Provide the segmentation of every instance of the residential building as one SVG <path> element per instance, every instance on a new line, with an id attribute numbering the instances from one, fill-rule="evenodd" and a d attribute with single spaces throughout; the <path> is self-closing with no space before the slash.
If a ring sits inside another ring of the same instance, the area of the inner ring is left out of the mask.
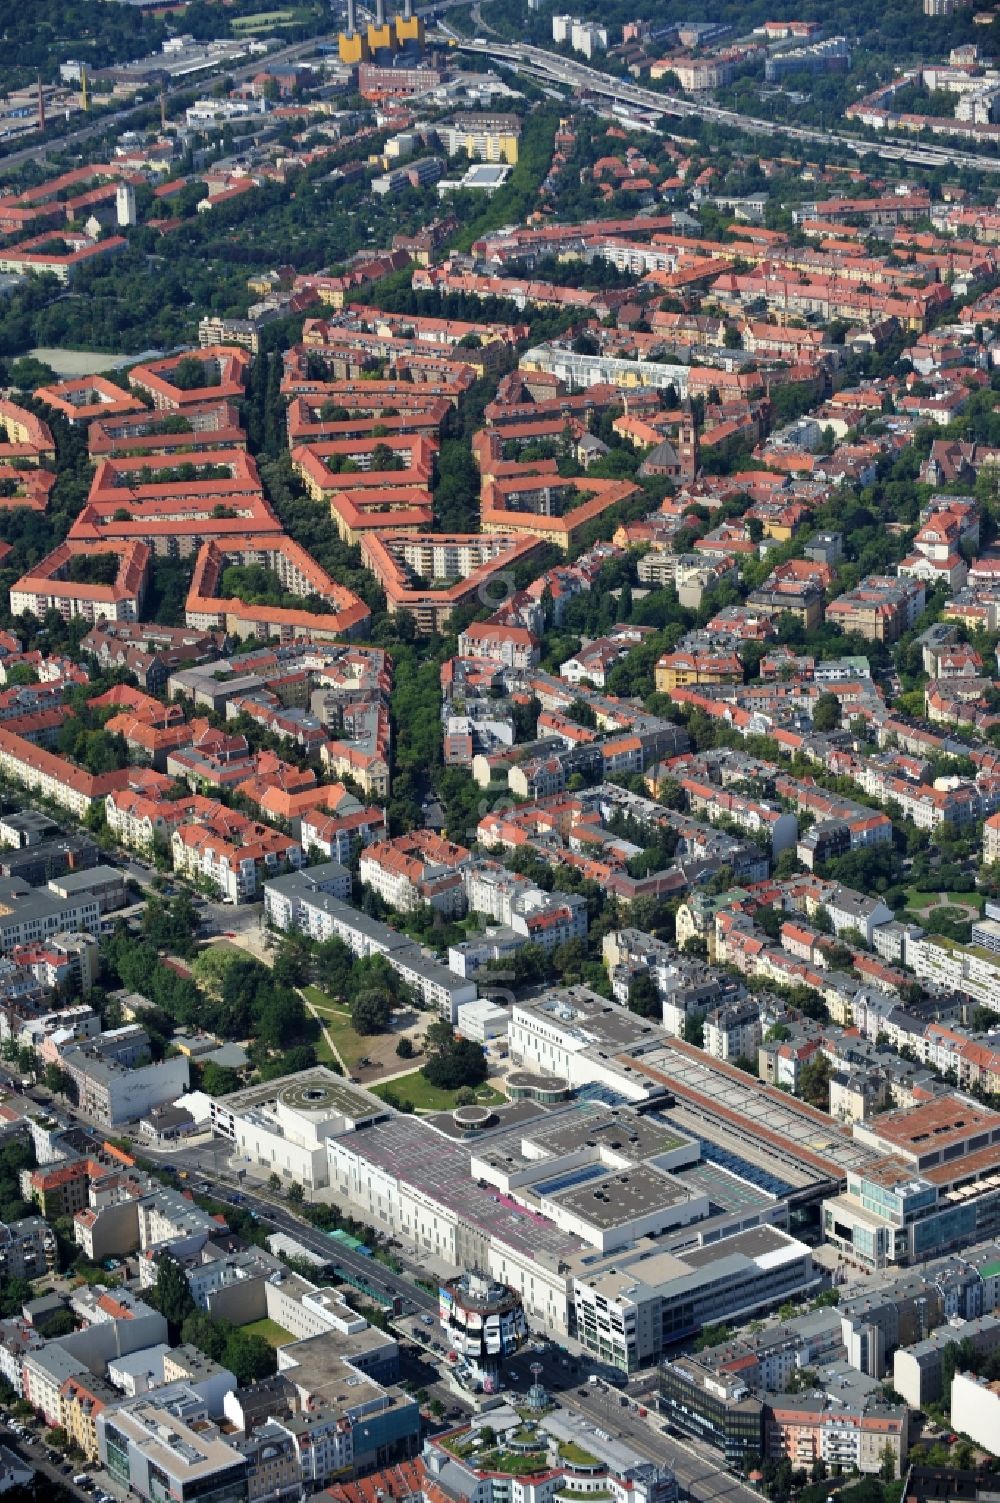
<path id="1" fill-rule="evenodd" d="M 56 609 L 66 620 L 80 615 L 91 623 L 137 621 L 143 600 L 151 554 L 145 543 L 137 541 L 123 549 L 110 543 L 85 543 L 69 540 L 60 545 L 12 585 L 10 591 L 10 608 L 13 615 L 28 613 L 42 620 L 50 609 Z M 103 571 L 96 561 L 103 559 L 110 565 L 111 582 L 99 583 Z M 90 583 L 82 565 L 93 560 Z"/>
<path id="2" fill-rule="evenodd" d="M 827 605 L 827 619 L 840 626 L 845 633 L 855 632 L 867 639 L 892 645 L 905 632 L 912 628 L 925 607 L 925 589 L 922 581 L 888 576 L 868 576 L 856 588 L 837 597 Z"/>
<path id="3" fill-rule="evenodd" d="M 742 1059 L 756 1060 L 757 1047 L 762 1037 L 759 1005 L 751 998 L 744 1001 L 709 1010 L 704 1019 L 704 1049 L 712 1057 L 727 1061 Z"/>
<path id="4" fill-rule="evenodd" d="M 821 1461 L 832 1469 L 837 1467 L 877 1476 L 891 1468 L 895 1477 L 904 1476 L 908 1445 L 909 1415 L 906 1407 L 890 1407 L 876 1399 L 846 1404 L 824 1393 L 807 1393 L 799 1395 L 769 1395 L 765 1407 L 765 1456 L 772 1460 L 788 1459 L 792 1465 L 809 1468 Z"/>
<path id="5" fill-rule="evenodd" d="M 962 1431 L 973 1443 L 992 1452 L 996 1444 L 997 1427 L 1000 1423 L 1000 1382 L 987 1380 L 966 1372 L 956 1372 L 952 1380 L 950 1398 L 952 1413 L 960 1419 Z"/>
<path id="6" fill-rule="evenodd" d="M 418 830 L 394 840 L 366 845 L 361 854 L 359 872 L 362 883 L 373 888 L 389 906 L 402 912 L 408 912 L 426 904 L 445 914 L 454 915 L 465 911 L 466 897 L 462 873 L 472 858 L 466 847 L 448 841 L 428 830 Z"/>
<path id="7" fill-rule="evenodd" d="M 0 1223 L 0 1269 L 6 1277 L 29 1280 L 43 1276 L 55 1268 L 57 1255 L 55 1237 L 47 1222 L 38 1216 L 30 1216 L 10 1223 Z"/>
<path id="8" fill-rule="evenodd" d="M 280 896 L 272 901 L 267 911 L 272 920 L 295 928 L 319 941 L 337 936 L 358 956 L 381 954 L 407 985 L 413 988 L 426 1004 L 438 1010 L 453 1023 L 457 1020 L 457 1009 L 464 1002 L 477 1000 L 478 991 L 474 981 L 458 976 L 405 936 L 331 895 L 319 892 L 310 895 L 304 891 L 298 894 L 294 908 L 285 905 Z"/>
<path id="9" fill-rule="evenodd" d="M 143 1117 L 153 1108 L 173 1102 L 189 1088 L 189 1060 L 184 1054 L 155 1063 L 139 1064 L 131 1067 L 121 1063 L 101 1049 L 99 1039 L 89 1043 L 73 1045 L 63 1051 L 60 1057 L 61 1066 L 74 1083 L 81 1109 L 103 1125 L 109 1126 Z"/>
<path id="10" fill-rule="evenodd" d="M 181 825 L 172 832 L 171 845 L 174 869 L 215 891 L 225 901 L 235 904 L 254 899 L 269 876 L 279 874 L 282 869 L 297 869 L 301 864 L 302 856 L 300 843 L 272 827 L 254 821 L 217 804 L 214 811 L 195 823 Z"/>
<path id="11" fill-rule="evenodd" d="M 436 124 L 436 132 L 450 157 L 463 150 L 471 159 L 492 162 L 504 162 L 512 166 L 517 165 L 519 142 L 522 125 L 520 117 L 513 114 L 469 113 L 459 114 L 446 121 Z"/>

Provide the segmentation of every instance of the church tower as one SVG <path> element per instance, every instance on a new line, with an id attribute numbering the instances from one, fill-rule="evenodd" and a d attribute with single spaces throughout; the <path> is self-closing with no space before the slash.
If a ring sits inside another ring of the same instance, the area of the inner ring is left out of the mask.
<path id="1" fill-rule="evenodd" d="M 676 448 L 679 463 L 681 484 L 690 484 L 696 479 L 700 461 L 697 428 L 690 401 L 686 400 L 683 405 L 681 421 Z"/>

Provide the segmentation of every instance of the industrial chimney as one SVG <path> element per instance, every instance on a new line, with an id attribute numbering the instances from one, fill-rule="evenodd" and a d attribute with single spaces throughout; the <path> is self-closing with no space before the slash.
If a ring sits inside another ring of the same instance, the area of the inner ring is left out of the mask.
<path id="1" fill-rule="evenodd" d="M 352 37 L 356 32 L 356 0 L 347 0 L 347 34 Z"/>
<path id="2" fill-rule="evenodd" d="M 404 9 L 403 11 L 404 19 L 408 21 L 412 19 L 413 13 L 413 7 L 412 0 L 404 0 Z"/>
<path id="3" fill-rule="evenodd" d="M 385 0 L 376 0 L 376 26 L 379 28 L 385 28 Z"/>

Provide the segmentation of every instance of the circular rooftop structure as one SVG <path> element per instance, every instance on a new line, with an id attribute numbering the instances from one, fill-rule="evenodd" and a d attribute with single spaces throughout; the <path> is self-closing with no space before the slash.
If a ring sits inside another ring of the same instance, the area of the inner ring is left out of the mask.
<path id="1" fill-rule="evenodd" d="M 344 1085 L 342 1081 L 327 1081 L 314 1078 L 291 1082 L 279 1091 L 278 1100 L 288 1109 L 297 1113 L 321 1117 L 339 1116 L 343 1114 L 346 1102 Z"/>
<path id="2" fill-rule="evenodd" d="M 479 1105 L 467 1105 L 455 1109 L 452 1114 L 452 1119 L 456 1126 L 465 1132 L 475 1132 L 483 1130 L 495 1121 L 495 1115 L 490 1107 Z"/>
<path id="3" fill-rule="evenodd" d="M 510 1073 L 505 1077 L 504 1088 L 510 1101 L 531 1100 L 544 1104 L 552 1104 L 566 1099 L 573 1093 L 567 1078 L 555 1075 L 542 1074 L 524 1070 L 518 1070 Z"/>

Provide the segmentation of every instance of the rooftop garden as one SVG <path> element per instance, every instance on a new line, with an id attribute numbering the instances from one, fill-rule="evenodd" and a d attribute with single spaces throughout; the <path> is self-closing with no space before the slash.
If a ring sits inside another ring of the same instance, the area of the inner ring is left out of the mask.
<path id="1" fill-rule="evenodd" d="M 507 1445 L 527 1448 L 523 1450 L 506 1449 L 504 1442 L 499 1440 L 487 1426 L 488 1434 L 484 1437 L 481 1432 L 470 1432 L 442 1442 L 453 1455 L 479 1470 L 498 1472 L 514 1475 L 534 1475 L 550 1470 L 550 1462 L 540 1437 L 532 1430 L 524 1427 L 507 1438 Z M 526 1449 L 533 1446 L 537 1449 Z"/>
<path id="2" fill-rule="evenodd" d="M 575 1442 L 569 1441 L 562 1441 L 559 1445 L 559 1455 L 562 1461 L 572 1466 L 585 1467 L 596 1467 L 601 1465 L 600 1460 Z"/>

